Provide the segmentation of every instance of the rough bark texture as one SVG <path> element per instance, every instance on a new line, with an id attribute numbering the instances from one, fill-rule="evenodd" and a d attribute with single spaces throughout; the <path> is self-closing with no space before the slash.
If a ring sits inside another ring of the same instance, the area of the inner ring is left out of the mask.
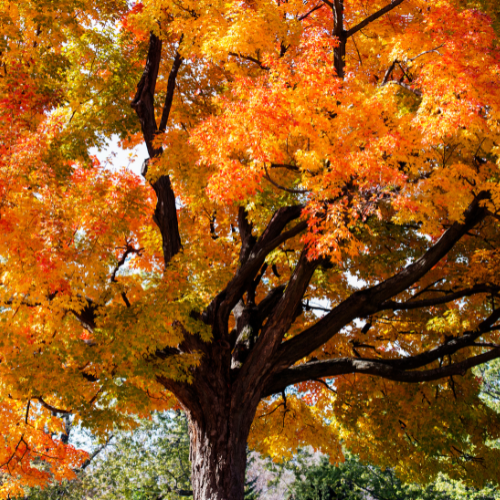
<path id="1" fill-rule="evenodd" d="M 248 435 L 255 409 L 232 407 L 230 399 L 215 400 L 202 417 L 188 411 L 191 446 L 190 451 L 190 457 L 192 465 L 192 484 L 194 500 L 241 500 L 244 494 L 247 442 Z"/>

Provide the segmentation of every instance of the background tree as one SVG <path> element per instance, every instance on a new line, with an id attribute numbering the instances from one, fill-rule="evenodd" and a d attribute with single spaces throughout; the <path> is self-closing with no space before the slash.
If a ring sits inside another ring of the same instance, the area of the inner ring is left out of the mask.
<path id="1" fill-rule="evenodd" d="M 347 456 L 345 462 L 336 466 L 331 465 L 325 457 L 319 464 L 303 470 L 301 474 L 291 486 L 288 498 L 292 500 L 362 500 L 366 499 L 385 500 L 495 500 L 500 497 L 497 487 L 488 486 L 481 490 L 477 490 L 460 481 L 452 480 L 442 475 L 432 482 L 424 486 L 416 484 L 404 484 L 395 476 L 393 471 L 389 469 L 383 470 L 374 466 L 361 464 L 354 456 Z"/>
<path id="2" fill-rule="evenodd" d="M 0 469 L 8 475 L 1 488 L 4 496 L 19 494 L 21 484 L 66 476 L 84 459 L 58 438 L 65 429 L 55 415 L 71 412 L 96 434 L 135 424 L 131 415 L 147 415 L 151 410 L 184 408 L 189 418 L 194 499 L 231 500 L 243 497 L 247 445 L 275 456 L 285 456 L 306 443 L 341 461 L 341 440 L 364 459 L 395 468 L 402 477 L 429 478 L 442 468 L 457 478 L 466 475 L 479 483 L 499 475 L 498 451 L 487 444 L 499 435 L 499 418 L 478 396 L 479 382 L 467 370 L 500 356 L 498 341 L 498 170 L 499 62 L 495 2 L 403 0 L 365 2 L 358 0 L 147 1 L 130 6 L 123 2 L 22 1 L 2 3 L 1 89 L 2 137 L 0 222 L 2 352 L 0 365 L 3 439 Z M 142 169 L 154 193 L 131 173 L 102 169 L 87 150 L 116 133 L 130 146 L 145 141 L 150 157 Z"/>

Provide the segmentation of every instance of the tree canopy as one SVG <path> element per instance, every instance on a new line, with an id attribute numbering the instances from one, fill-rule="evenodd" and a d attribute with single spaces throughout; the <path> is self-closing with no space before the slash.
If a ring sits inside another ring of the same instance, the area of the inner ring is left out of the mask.
<path id="1" fill-rule="evenodd" d="M 7 498 L 50 478 L 70 477 L 86 456 L 65 443 L 62 414 L 71 413 L 97 435 L 134 425 L 133 415 L 146 416 L 153 410 L 184 408 L 189 421 L 194 499 L 242 500 L 247 445 L 275 457 L 287 456 L 308 444 L 342 462 L 342 443 L 362 457 L 417 479 L 433 477 L 439 470 L 480 483 L 499 476 L 500 459 L 491 441 L 500 435 L 500 419 L 478 396 L 480 381 L 469 369 L 499 357 L 499 218 L 498 145 L 500 105 L 499 9 L 494 0 L 146 0 L 132 4 L 123 0 L 1 0 L 0 5 L 0 323 L 0 404 L 2 495 Z M 118 135 L 124 148 L 145 142 L 149 155 L 142 168 L 145 181 L 125 169 L 106 169 L 90 152 Z"/>

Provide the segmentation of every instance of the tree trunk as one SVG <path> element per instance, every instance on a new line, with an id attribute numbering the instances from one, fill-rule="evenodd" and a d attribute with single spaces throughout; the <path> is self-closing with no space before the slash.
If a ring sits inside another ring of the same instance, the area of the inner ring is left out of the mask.
<path id="1" fill-rule="evenodd" d="M 245 479 L 247 443 L 250 426 L 253 419 L 254 411 L 250 413 L 240 410 L 235 414 L 225 414 L 224 408 L 215 404 L 212 411 L 205 414 L 203 423 L 194 419 L 192 414 L 189 415 L 190 449 L 190 457 L 192 465 L 192 487 L 194 500 L 243 500 Z"/>
<path id="2" fill-rule="evenodd" d="M 333 36 L 337 38 L 338 42 L 338 46 L 334 48 L 334 67 L 339 78 L 343 79 L 345 75 L 345 62 L 347 38 L 344 28 L 344 4 L 343 0 L 335 0 L 333 5 L 334 23 Z"/>
<path id="3" fill-rule="evenodd" d="M 346 46 L 347 40 L 344 33 L 343 33 L 338 37 L 339 41 L 339 45 L 334 49 L 334 67 L 336 71 L 338 77 L 342 79 L 345 77 L 345 68 Z"/>

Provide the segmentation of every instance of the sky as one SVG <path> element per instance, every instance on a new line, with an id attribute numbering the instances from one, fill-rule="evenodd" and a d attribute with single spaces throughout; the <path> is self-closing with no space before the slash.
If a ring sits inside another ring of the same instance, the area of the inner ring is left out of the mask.
<path id="1" fill-rule="evenodd" d="M 131 150 L 126 150 L 120 147 L 118 136 L 113 136 L 108 146 L 100 151 L 96 148 L 90 149 L 90 154 L 98 158 L 102 165 L 106 166 L 111 169 L 119 169 L 125 167 L 129 169 L 138 175 L 140 175 L 141 167 L 145 159 L 149 158 L 147 149 L 144 143 Z"/>

